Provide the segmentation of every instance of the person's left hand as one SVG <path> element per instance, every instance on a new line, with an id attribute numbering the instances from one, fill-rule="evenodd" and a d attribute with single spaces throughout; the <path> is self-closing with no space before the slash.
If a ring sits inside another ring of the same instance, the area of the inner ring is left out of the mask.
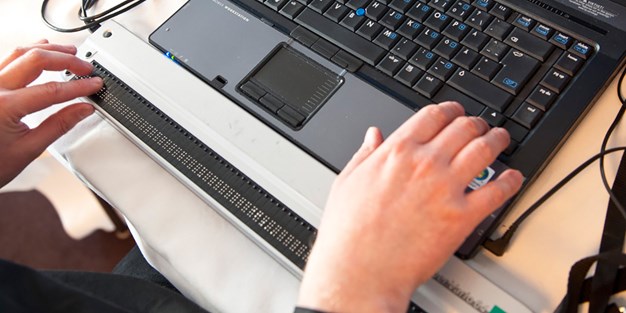
<path id="1" fill-rule="evenodd" d="M 52 105 L 95 93 L 102 88 L 103 81 L 99 78 L 95 78 L 65 82 L 53 82 L 26 87 L 31 83 L 45 70 L 56 71 L 67 70 L 78 75 L 89 75 L 92 70 L 92 65 L 87 62 L 81 60 L 75 56 L 76 50 L 75 46 L 53 45 L 44 40 L 28 47 L 18 48 L 6 58 L 0 62 L 0 161 L 0 187 L 4 186 L 16 176 L 32 161 L 37 157 L 52 143 L 72 128 L 80 121 L 94 112 L 93 108 L 90 104 L 84 103 L 72 104 L 49 117 L 33 130 L 20 120 L 27 115 L 44 109 Z"/>

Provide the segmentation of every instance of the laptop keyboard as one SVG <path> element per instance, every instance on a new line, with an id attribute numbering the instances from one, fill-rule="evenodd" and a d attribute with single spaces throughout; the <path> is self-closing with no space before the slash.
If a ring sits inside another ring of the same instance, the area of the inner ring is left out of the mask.
<path id="1" fill-rule="evenodd" d="M 504 5 L 491 0 L 457 1 L 436 0 L 257 0 L 300 25 L 290 33 L 293 38 L 350 71 L 357 71 L 365 62 L 384 74 L 385 79 L 369 79 L 391 94 L 408 95 L 407 99 L 421 95 L 433 103 L 453 99 L 464 105 L 467 114 L 482 117 L 491 125 L 505 127 L 509 132 L 513 141 L 505 153 L 510 155 L 546 113 L 593 52 L 593 47 L 563 31 L 518 12 Z M 407 106 L 417 110 L 427 102 L 404 101 Z"/>

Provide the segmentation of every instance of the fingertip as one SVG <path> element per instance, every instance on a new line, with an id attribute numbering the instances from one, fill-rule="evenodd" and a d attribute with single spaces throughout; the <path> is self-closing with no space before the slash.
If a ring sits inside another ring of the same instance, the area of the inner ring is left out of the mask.
<path id="1" fill-rule="evenodd" d="M 438 104 L 441 105 L 452 108 L 454 110 L 455 110 L 458 115 L 464 115 L 465 113 L 464 107 L 458 102 L 456 101 L 448 101 Z"/>
<path id="2" fill-rule="evenodd" d="M 372 126 L 367 129 L 364 140 L 363 145 L 363 147 L 368 147 L 370 148 L 378 146 L 382 141 L 382 135 L 380 131 L 377 127 Z"/>
<path id="3" fill-rule="evenodd" d="M 95 112 L 95 108 L 90 104 L 86 103 L 80 103 L 82 104 L 77 104 L 78 108 L 77 109 L 77 115 L 82 119 L 83 119 L 91 115 Z"/>

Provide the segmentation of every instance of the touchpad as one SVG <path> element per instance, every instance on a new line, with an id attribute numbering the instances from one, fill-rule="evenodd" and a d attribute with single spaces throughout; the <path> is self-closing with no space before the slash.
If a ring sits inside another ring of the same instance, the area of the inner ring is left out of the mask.
<path id="1" fill-rule="evenodd" d="M 339 88 L 343 82 L 343 78 L 320 64 L 285 44 L 279 44 L 238 86 L 238 90 L 266 110 L 270 112 L 285 124 L 294 129 L 300 129 Z"/>

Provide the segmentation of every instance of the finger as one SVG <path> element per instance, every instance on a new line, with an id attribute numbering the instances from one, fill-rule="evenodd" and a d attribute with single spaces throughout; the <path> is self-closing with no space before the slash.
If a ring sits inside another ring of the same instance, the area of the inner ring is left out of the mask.
<path id="1" fill-rule="evenodd" d="M 490 182 L 479 189 L 471 192 L 467 196 L 467 200 L 470 206 L 476 209 L 476 215 L 475 217 L 477 221 L 483 220 L 486 216 L 490 214 L 496 209 L 500 207 L 511 197 L 520 190 L 524 179 L 522 174 L 516 170 L 508 169 L 501 174 L 498 178 Z"/>
<path id="2" fill-rule="evenodd" d="M 0 71 L 0 87 L 13 90 L 14 89 L 22 88 L 34 81 L 44 70 L 58 71 L 66 69 L 75 74 L 80 75 L 89 75 L 94 68 L 91 64 L 80 59 L 73 55 L 56 51 L 50 51 L 37 48 L 30 50 Z"/>
<path id="3" fill-rule="evenodd" d="M 474 139 L 483 135 L 489 130 L 489 126 L 483 119 L 476 117 L 467 117 L 463 116 L 457 118 L 450 124 L 446 127 L 434 138 L 430 142 L 435 151 L 440 151 L 442 152 L 441 156 L 451 159 L 465 146 Z"/>
<path id="4" fill-rule="evenodd" d="M 85 103 L 80 103 L 68 106 L 47 118 L 37 127 L 31 130 L 27 135 L 23 137 L 21 144 L 25 153 L 32 155 L 38 155 L 57 139 L 66 133 L 82 120 L 93 113 L 94 109 L 92 105 Z"/>
<path id="5" fill-rule="evenodd" d="M 348 175 L 360 164 L 374 151 L 382 144 L 383 140 L 382 134 L 378 128 L 374 127 L 370 127 L 367 131 L 365 135 L 364 141 L 358 151 L 354 154 L 352 158 L 341 172 L 342 175 Z"/>
<path id="6" fill-rule="evenodd" d="M 445 127 L 449 124 L 456 118 L 464 114 L 464 110 L 462 106 L 455 102 L 445 102 L 437 105 L 430 105 L 423 108 L 415 114 L 403 124 L 389 137 L 388 141 L 392 141 L 408 139 L 418 143 L 425 143 L 429 141 Z"/>
<path id="7" fill-rule="evenodd" d="M 14 91 L 2 93 L 2 96 L 8 98 L 1 102 L 9 103 L 8 113 L 18 120 L 27 115 L 44 109 L 54 104 L 65 102 L 83 96 L 87 96 L 95 93 L 102 88 L 103 84 L 102 79 L 97 77 L 86 79 L 76 80 L 65 82 L 51 82 Z"/>
<path id="8" fill-rule="evenodd" d="M 0 61 L 0 70 L 4 69 L 6 66 L 29 51 L 33 49 L 40 49 L 50 51 L 55 51 L 75 55 L 77 51 L 76 47 L 72 45 L 67 45 L 49 44 L 47 40 L 44 39 L 39 41 L 33 45 L 24 47 L 19 47 L 14 49 L 8 56 L 4 57 L 2 61 Z"/>
<path id="9" fill-rule="evenodd" d="M 458 173 L 460 180 L 466 185 L 482 171 L 493 162 L 496 158 L 508 145 L 510 141 L 508 132 L 502 128 L 493 128 L 484 135 L 473 140 L 463 148 L 457 154 L 451 161 L 451 168 L 453 172 Z"/>

